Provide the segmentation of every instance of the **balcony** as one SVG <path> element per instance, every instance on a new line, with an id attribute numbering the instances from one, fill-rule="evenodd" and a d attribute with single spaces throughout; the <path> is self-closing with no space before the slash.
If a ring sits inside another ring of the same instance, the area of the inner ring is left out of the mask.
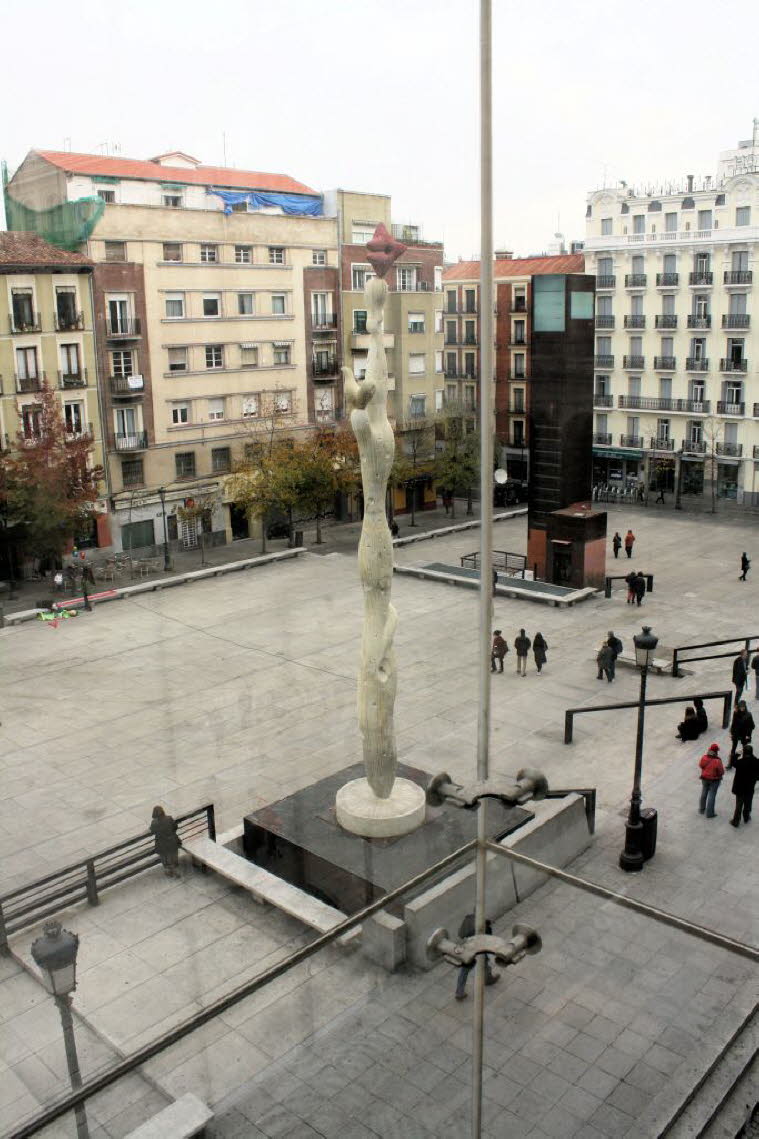
<path id="1" fill-rule="evenodd" d="M 83 368 L 76 373 L 66 373 L 62 371 L 58 371 L 58 387 L 64 389 L 86 387 L 88 382 L 87 369 Z"/>
<path id="2" fill-rule="evenodd" d="M 716 455 L 735 458 L 740 458 L 742 454 L 743 445 L 739 443 L 725 442 L 716 442 Z"/>
<path id="3" fill-rule="evenodd" d="M 114 322 L 109 320 L 107 323 L 107 336 L 112 339 L 123 338 L 132 338 L 141 336 L 141 327 L 139 318 L 125 318 Z"/>
<path id="4" fill-rule="evenodd" d="M 710 410 L 710 401 L 699 401 L 688 399 L 678 399 L 666 397 L 647 397 L 636 395 L 619 396 L 618 406 L 620 409 L 676 412 L 694 414 L 708 414 Z"/>
<path id="5" fill-rule="evenodd" d="M 635 370 L 643 369 L 645 365 L 645 357 L 642 355 L 625 355 L 623 358 L 623 368 Z"/>
<path id="6" fill-rule="evenodd" d="M 627 329 L 643 329 L 646 325 L 646 319 L 645 315 L 639 315 L 626 315 L 624 318 L 624 327 Z"/>
<path id="7" fill-rule="evenodd" d="M 337 329 L 337 313 L 312 313 L 312 330 L 317 331 L 325 330 L 326 331 Z"/>
<path id="8" fill-rule="evenodd" d="M 686 370 L 693 372 L 704 372 L 709 370 L 709 362 L 708 358 L 688 357 L 686 359 Z"/>
<path id="9" fill-rule="evenodd" d="M 22 334 L 40 332 L 42 327 L 41 320 L 41 316 L 39 312 L 28 312 L 22 313 L 8 313 L 9 329 L 12 334 Z"/>
<path id="10" fill-rule="evenodd" d="M 613 329 L 615 326 L 615 319 L 614 315 L 596 315 L 595 320 L 595 327 L 601 329 Z"/>
<path id="11" fill-rule="evenodd" d="M 645 273 L 633 273 L 625 275 L 625 288 L 637 288 L 646 286 L 647 276 Z"/>
<path id="12" fill-rule="evenodd" d="M 476 335 L 467 334 L 463 339 L 461 343 L 466 346 L 476 346 L 478 342 Z"/>
<path id="13" fill-rule="evenodd" d="M 15 377 L 16 391 L 20 393 L 26 393 L 37 392 L 41 390 L 42 383 L 46 381 L 46 373 L 42 372 L 34 376 L 19 376 L 16 372 Z"/>
<path id="14" fill-rule="evenodd" d="M 723 329 L 732 329 L 737 330 L 748 329 L 750 326 L 750 315 L 743 313 L 729 313 L 722 316 L 722 325 Z"/>
<path id="15" fill-rule="evenodd" d="M 338 367 L 336 358 L 331 358 L 326 362 L 312 361 L 311 366 L 311 374 L 313 379 L 318 381 L 332 379 L 337 375 Z"/>
<path id="16" fill-rule="evenodd" d="M 706 443 L 703 441 L 683 440 L 682 449 L 684 453 L 697 454 L 705 454 L 706 450 Z"/>
<path id="17" fill-rule="evenodd" d="M 673 287 L 678 285 L 679 281 L 679 274 L 675 272 L 676 273 L 656 273 L 656 285 L 659 287 Z"/>
<path id="18" fill-rule="evenodd" d="M 690 313 L 687 318 L 687 327 L 690 329 L 698 329 L 707 330 L 711 328 L 711 315 L 698 316 Z"/>
<path id="19" fill-rule="evenodd" d="M 613 408 L 614 404 L 614 399 L 613 395 L 607 394 L 594 393 L 593 398 L 593 406 L 600 408 Z"/>
<path id="20" fill-rule="evenodd" d="M 725 271 L 723 275 L 723 283 L 726 285 L 747 285 L 752 283 L 752 270 L 744 270 L 734 271 Z"/>
<path id="21" fill-rule="evenodd" d="M 718 401 L 716 406 L 717 408 L 717 414 L 732 417 L 743 417 L 745 413 L 745 404 L 725 401 Z"/>
<path id="22" fill-rule="evenodd" d="M 658 329 L 675 329 L 677 326 L 678 319 L 677 315 L 667 314 L 660 314 L 655 316 L 655 327 Z"/>
<path id="23" fill-rule="evenodd" d="M 141 396 L 144 390 L 144 380 L 142 375 L 125 376 L 123 375 L 110 376 L 110 390 L 112 395 L 121 398 L 131 396 Z"/>
<path id="24" fill-rule="evenodd" d="M 610 446 L 612 442 L 612 435 L 609 433 L 593 433 L 593 445 Z"/>
<path id="25" fill-rule="evenodd" d="M 523 401 L 514 401 L 509 406 L 509 414 L 514 415 L 522 415 L 526 414 L 526 407 Z"/>
<path id="26" fill-rule="evenodd" d="M 510 381 L 515 382 L 524 382 L 527 378 L 525 372 L 517 372 L 515 371 L 510 373 L 509 377 Z"/>
<path id="27" fill-rule="evenodd" d="M 672 356 L 654 356 L 654 370 L 674 370 L 676 366 L 676 357 Z"/>
<path id="28" fill-rule="evenodd" d="M 602 354 L 594 356 L 594 366 L 597 368 L 614 368 L 614 355 Z"/>
<path id="29" fill-rule="evenodd" d="M 526 301 L 524 300 L 517 299 L 512 302 L 511 309 L 511 313 L 526 313 L 527 311 Z"/>
<path id="30" fill-rule="evenodd" d="M 68 313 L 58 313 L 54 314 L 54 325 L 56 331 L 61 332 L 78 330 L 80 331 L 84 330 L 84 317 L 82 312 L 77 313 L 72 312 Z"/>
<path id="31" fill-rule="evenodd" d="M 651 438 L 649 442 L 649 449 L 652 450 L 662 452 L 670 452 L 674 451 L 674 440 L 667 438 L 660 438 Z"/>
<path id="32" fill-rule="evenodd" d="M 73 442 L 83 440 L 93 441 L 94 437 L 93 427 L 92 423 L 88 423 L 86 427 L 82 424 L 78 429 L 69 429 L 69 424 L 66 425 L 65 438 L 67 442 Z"/>
<path id="33" fill-rule="evenodd" d="M 139 432 L 124 434 L 117 434 L 115 437 L 115 450 L 121 452 L 143 450 L 147 448 L 147 431 L 141 431 Z"/>
<path id="34" fill-rule="evenodd" d="M 724 358 L 720 360 L 720 371 L 728 373 L 745 373 L 748 369 L 748 362 L 745 358 L 741 359 Z"/>
<path id="35" fill-rule="evenodd" d="M 615 288 L 616 284 L 616 275 L 602 275 L 596 277 L 596 288 L 598 289 Z"/>
<path id="36" fill-rule="evenodd" d="M 639 449 L 643 447 L 643 440 L 642 436 L 621 434 L 620 439 L 620 445 L 625 448 L 634 448 Z"/>
<path id="37" fill-rule="evenodd" d="M 527 347 L 528 343 L 527 339 L 523 337 L 511 339 L 509 343 L 510 347 Z"/>
<path id="38" fill-rule="evenodd" d="M 696 271 L 689 274 L 689 284 L 692 286 L 707 286 L 713 284 L 713 273 L 710 271 Z"/>

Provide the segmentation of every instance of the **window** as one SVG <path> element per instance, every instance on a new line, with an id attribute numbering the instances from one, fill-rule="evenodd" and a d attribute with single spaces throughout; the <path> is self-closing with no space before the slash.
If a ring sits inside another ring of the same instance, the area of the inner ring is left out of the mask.
<path id="1" fill-rule="evenodd" d="M 115 203 L 116 199 L 115 191 L 111 190 L 101 190 L 103 189 L 97 191 L 97 195 L 104 203 L 109 204 Z"/>
<path id="2" fill-rule="evenodd" d="M 476 321 L 465 320 L 465 329 L 464 344 L 476 344 Z"/>
<path id="3" fill-rule="evenodd" d="M 235 262 L 238 264 L 252 264 L 252 247 L 248 245 L 235 245 Z"/>
<path id="4" fill-rule="evenodd" d="M 433 269 L 434 287 L 435 291 L 442 291 L 442 273 L 443 271 L 442 266 L 434 266 Z"/>
<path id="5" fill-rule="evenodd" d="M 250 293 L 240 293 L 238 296 L 238 315 L 254 315 L 254 294 Z"/>
<path id="6" fill-rule="evenodd" d="M 677 258 L 675 254 L 665 254 L 663 258 L 663 272 L 666 274 L 673 274 L 677 272 Z"/>
<path id="7" fill-rule="evenodd" d="M 171 262 L 180 262 L 183 260 L 182 249 L 182 244 L 178 242 L 167 242 L 163 244 L 163 260 Z"/>
<path id="8" fill-rule="evenodd" d="M 105 241 L 105 260 L 108 262 L 122 262 L 126 261 L 126 243 L 123 241 Z"/>
<path id="9" fill-rule="evenodd" d="M 80 402 L 66 402 L 64 405 L 64 417 L 66 433 L 70 435 L 81 435 L 84 431 L 84 405 Z"/>
<path id="10" fill-rule="evenodd" d="M 457 325 L 456 321 L 449 321 L 446 322 L 446 329 L 445 340 L 446 344 L 456 344 L 458 339 L 457 334 Z"/>
<path id="11" fill-rule="evenodd" d="M 447 376 L 454 377 L 457 375 L 457 354 L 454 352 L 448 352 L 446 355 L 445 371 Z"/>
<path id="12" fill-rule="evenodd" d="M 513 377 L 518 379 L 525 378 L 525 355 L 522 353 L 515 353 L 513 359 Z"/>
<path id="13" fill-rule="evenodd" d="M 352 244 L 364 245 L 372 240 L 376 226 L 373 222 L 364 226 L 355 224 L 352 228 Z"/>
<path id="14" fill-rule="evenodd" d="M 188 368 L 188 356 L 186 347 L 173 347 L 168 349 L 168 364 L 169 372 L 185 372 Z"/>
<path id="15" fill-rule="evenodd" d="M 597 264 L 598 276 L 604 277 L 613 275 L 614 271 L 613 266 L 613 259 L 610 257 L 600 257 Z M 519 307 L 518 298 L 515 291 L 515 307 Z"/>
<path id="16" fill-rule="evenodd" d="M 434 316 L 435 322 L 435 333 L 443 333 L 443 310 L 435 310 Z"/>
<path id="17" fill-rule="evenodd" d="M 476 371 L 475 354 L 467 351 L 464 355 L 464 373 L 467 378 L 474 378 L 476 375 Z"/>
<path id="18" fill-rule="evenodd" d="M 443 373 L 443 354 L 442 350 L 437 350 L 439 351 L 435 351 L 435 373 Z"/>
<path id="19" fill-rule="evenodd" d="M 631 259 L 631 271 L 633 275 L 642 275 L 645 270 L 645 259 L 643 255 L 634 255 Z"/>
<path id="20" fill-rule="evenodd" d="M 185 317 L 185 293 L 172 293 L 166 295 L 165 302 L 165 314 L 167 319 L 180 319 Z"/>
<path id="21" fill-rule="evenodd" d="M 446 312 L 455 314 L 457 310 L 457 296 L 455 291 L 448 291 L 446 294 Z"/>
<path id="22" fill-rule="evenodd" d="M 205 345 L 205 365 L 207 369 L 219 368 L 223 367 L 223 345 Z"/>
<path id="23" fill-rule="evenodd" d="M 42 424 L 42 409 L 34 405 L 30 404 L 22 407 L 22 431 L 25 438 L 30 439 L 39 438 L 41 434 Z"/>
<path id="24" fill-rule="evenodd" d="M 134 359 L 132 351 L 114 351 L 111 353 L 112 363 L 112 375 L 115 377 L 131 377 L 134 373 Z"/>
<path id="25" fill-rule="evenodd" d="M 699 210 L 697 214 L 697 228 L 700 230 L 712 230 L 712 210 Z"/>
<path id="26" fill-rule="evenodd" d="M 642 356 L 642 337 L 638 336 L 631 336 L 629 344 L 629 355 L 634 356 Z"/>
<path id="27" fill-rule="evenodd" d="M 200 259 L 201 263 L 218 263 L 218 246 L 215 244 L 209 244 L 205 243 L 200 245 Z"/>
<path id="28" fill-rule="evenodd" d="M 599 356 L 607 356 L 611 354 L 611 336 L 598 336 L 596 339 L 596 354 Z"/>
<path id="29" fill-rule="evenodd" d="M 223 397 L 221 398 L 208 399 L 208 419 L 214 421 L 223 420 L 225 417 L 225 402 Z"/>
<path id="30" fill-rule="evenodd" d="M 425 330 L 425 318 L 424 313 L 414 313 L 408 312 L 408 331 L 411 333 L 423 333 Z"/>
<path id="31" fill-rule="evenodd" d="M 327 264 L 327 255 L 325 250 L 312 250 L 312 264 L 314 265 L 323 266 Z"/>
<path id="32" fill-rule="evenodd" d="M 595 395 L 605 395 L 610 394 L 610 377 L 607 375 L 598 375 L 595 379 Z"/>
<path id="33" fill-rule="evenodd" d="M 673 357 L 674 353 L 674 339 L 671 337 L 662 337 L 660 355 L 663 357 Z"/>
<path id="34" fill-rule="evenodd" d="M 408 358 L 408 370 L 409 374 L 424 374 L 426 370 L 426 355 L 423 353 L 411 353 Z"/>
<path id="35" fill-rule="evenodd" d="M 426 396 L 422 395 L 410 395 L 409 410 L 411 418 L 416 418 L 423 417 L 425 413 Z"/>
<path id="36" fill-rule="evenodd" d="M 176 477 L 181 478 L 194 477 L 196 472 L 195 457 L 195 452 L 187 452 L 181 453 L 179 452 L 175 454 L 175 463 Z"/>
<path id="37" fill-rule="evenodd" d="M 16 348 L 16 367 L 19 380 L 27 380 L 31 379 L 35 380 L 38 378 L 37 355 L 37 351 L 36 347 Z"/>
<path id="38" fill-rule="evenodd" d="M 142 485 L 144 482 L 143 459 L 131 459 L 129 460 L 122 460 L 121 467 L 122 483 L 125 488 Z M 123 536 L 123 526 L 122 528 L 122 538 Z M 124 548 L 128 548 L 125 544 Z"/>
<path id="39" fill-rule="evenodd" d="M 272 309 L 271 310 L 273 315 L 286 315 L 286 298 L 284 294 L 273 294 L 271 300 Z"/>
<path id="40" fill-rule="evenodd" d="M 243 396 L 242 413 L 243 418 L 253 418 L 258 416 L 259 402 L 259 398 L 257 394 L 252 394 L 244 397 Z"/>
<path id="41" fill-rule="evenodd" d="M 608 417 L 606 413 L 597 413 L 595 417 L 596 427 L 596 432 L 604 435 L 608 433 Z"/>
<path id="42" fill-rule="evenodd" d="M 697 319 L 706 319 L 709 315 L 709 294 L 696 294 L 694 297 L 694 314 Z"/>
<path id="43" fill-rule="evenodd" d="M 248 213 L 248 200 L 246 199 L 242 201 L 238 201 L 231 203 L 231 211 L 239 213 L 242 212 Z"/>
<path id="44" fill-rule="evenodd" d="M 700 444 L 703 440 L 703 430 L 701 421 L 689 421 L 687 429 L 688 439 L 691 444 Z"/>
<path id="45" fill-rule="evenodd" d="M 247 368 L 258 367 L 259 360 L 258 351 L 258 346 L 253 344 L 241 344 L 241 366 Z"/>
<path id="46" fill-rule="evenodd" d="M 399 266 L 396 270 L 397 289 L 401 291 L 416 291 L 417 271 L 416 267 L 411 267 Z"/>
<path id="47" fill-rule="evenodd" d="M 353 332 L 357 334 L 363 334 L 367 332 L 367 310 L 353 310 Z"/>
<path id="48" fill-rule="evenodd" d="M 609 316 L 613 315 L 613 298 L 605 294 L 599 294 L 596 299 L 597 316 Z M 514 321 L 514 341 L 524 340 L 525 328 L 525 321 Z"/>
<path id="49" fill-rule="evenodd" d="M 273 405 L 276 412 L 280 414 L 289 414 L 292 409 L 292 399 L 293 393 L 290 391 L 276 391 L 274 394 Z"/>
<path id="50" fill-rule="evenodd" d="M 162 197 L 163 207 L 176 209 L 181 208 L 183 204 L 183 199 L 181 193 L 164 193 Z"/>
<path id="51" fill-rule="evenodd" d="M 56 288 L 56 313 L 57 329 L 62 330 L 71 329 L 82 326 L 76 305 L 76 291 L 71 288 Z"/>
<path id="52" fill-rule="evenodd" d="M 678 226 L 678 216 L 676 212 L 670 212 L 665 214 L 665 233 L 676 233 Z"/>
<path id="53" fill-rule="evenodd" d="M 476 313 L 476 291 L 473 289 L 466 289 L 464 294 L 465 300 L 465 311 L 468 313 Z"/>
<path id="54" fill-rule="evenodd" d="M 203 317 L 217 317 L 221 315 L 220 295 L 216 294 L 208 294 L 203 297 L 202 306 Z"/>
<path id="55" fill-rule="evenodd" d="M 280 366 L 289 365 L 291 362 L 291 347 L 282 345 L 274 345 L 273 360 L 275 366 Z"/>
<path id="56" fill-rule="evenodd" d="M 643 303 L 644 299 L 642 295 L 639 294 L 630 296 L 631 311 L 631 315 L 638 316 L 644 315 L 644 310 Z"/>
<path id="57" fill-rule="evenodd" d="M 633 215 L 633 233 L 638 235 L 645 233 L 645 215 L 641 214 Z"/>
<path id="58" fill-rule="evenodd" d="M 63 344 L 60 346 L 61 356 L 61 367 L 63 378 L 80 378 L 79 344 Z"/>
<path id="59" fill-rule="evenodd" d="M 436 413 L 442 412 L 444 405 L 444 401 L 445 393 L 443 389 L 436 389 L 434 393 L 434 404 Z"/>
<path id="60" fill-rule="evenodd" d="M 274 264 L 281 265 L 285 264 L 285 251 L 284 247 L 269 247 L 268 251 L 269 263 Z"/>
<path id="61" fill-rule="evenodd" d="M 747 271 L 749 266 L 748 251 L 734 251 L 732 254 L 731 263 L 732 271 L 737 272 Z"/>
<path id="62" fill-rule="evenodd" d="M 745 315 L 747 312 L 747 294 L 733 293 L 729 299 L 729 313 L 733 315 Z"/>
<path id="63" fill-rule="evenodd" d="M 671 316 L 675 315 L 675 307 L 676 299 L 674 294 L 663 294 L 662 299 L 662 315 Z"/>
<path id="64" fill-rule="evenodd" d="M 33 294 L 31 290 L 14 290 L 12 292 L 13 323 L 14 331 L 20 331 L 36 327 Z"/>
<path id="65" fill-rule="evenodd" d="M 369 265 L 352 265 L 352 290 L 364 290 L 367 282 L 375 275 Z"/>
<path id="66" fill-rule="evenodd" d="M 189 404 L 185 402 L 173 404 L 171 410 L 171 418 L 173 424 L 178 425 L 189 423 Z"/>
<path id="67" fill-rule="evenodd" d="M 613 222 L 612 218 L 602 218 L 601 221 L 601 235 L 611 235 Z"/>
<path id="68" fill-rule="evenodd" d="M 216 448 L 212 449 L 212 471 L 217 473 L 226 472 L 231 469 L 231 450 L 228 446 L 221 448 Z"/>
<path id="69" fill-rule="evenodd" d="M 750 223 L 750 215 L 751 213 L 750 206 L 736 207 L 736 226 L 748 226 Z"/>
<path id="70" fill-rule="evenodd" d="M 314 327 L 324 326 L 331 327 L 333 323 L 333 317 L 332 313 L 333 303 L 333 294 L 324 292 L 314 292 L 312 295 L 312 323 Z"/>

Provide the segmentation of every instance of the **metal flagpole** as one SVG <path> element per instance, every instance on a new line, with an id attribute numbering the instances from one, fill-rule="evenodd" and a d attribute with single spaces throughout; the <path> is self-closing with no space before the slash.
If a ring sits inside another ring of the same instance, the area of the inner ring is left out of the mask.
<path id="1" fill-rule="evenodd" d="M 492 194 L 492 0 L 480 0 L 480 184 L 481 216 L 479 313 L 480 317 L 480 507 L 481 515 L 480 538 L 479 689 L 477 759 L 478 780 L 487 780 L 489 773 L 489 754 L 491 675 L 490 666 L 493 605 L 493 436 L 494 310 Z M 480 954 L 475 970 L 472 1060 L 472 1137 L 480 1139 L 482 1131 L 482 1089 L 484 1034 L 484 993 L 486 957 Z M 478 811 L 476 868 L 475 928 L 477 933 L 485 933 L 486 911 L 486 814 L 481 805 Z"/>

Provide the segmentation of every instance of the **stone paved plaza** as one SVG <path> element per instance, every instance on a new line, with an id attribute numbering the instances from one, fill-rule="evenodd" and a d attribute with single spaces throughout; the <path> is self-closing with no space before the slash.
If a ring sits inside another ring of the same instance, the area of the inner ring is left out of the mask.
<path id="1" fill-rule="evenodd" d="M 157 801 L 174 814 L 213 801 L 220 830 L 236 826 L 242 815 L 361 758 L 355 719 L 355 676 L 362 606 L 354 556 L 348 552 L 319 555 L 102 607 L 53 629 L 40 623 L 0 631 L 0 890 L 7 890 L 145 829 Z M 517 678 L 512 649 L 503 676 L 494 676 L 492 767 L 503 774 L 528 764 L 543 769 L 554 787 L 598 787 L 597 840 L 572 870 L 753 944 L 759 936 L 755 832 L 726 824 L 733 800 L 725 780 L 713 823 L 696 813 L 698 744 L 679 745 L 673 736 L 682 705 L 648 712 L 643 794 L 660 811 L 657 858 L 637 877 L 616 869 L 634 757 L 635 710 L 578 717 L 573 746 L 562 745 L 564 708 L 637 697 L 638 675 L 620 668 L 614 686 L 596 681 L 595 647 L 612 627 L 628 648 L 644 619 L 666 645 L 753 633 L 759 579 L 738 583 L 738 557 L 757 540 L 755 523 L 638 510 L 632 517 L 611 511 L 609 532 L 632 525 L 638 539 L 632 566 L 655 574 L 655 591 L 640 610 L 626 606 L 623 592 L 567 610 L 498 598 L 494 617 L 510 644 L 521 626 L 544 634 L 549 646 L 546 672 Z M 502 930 L 521 919 L 539 927 L 545 950 L 512 969 L 487 993 L 486 1122 L 492 1136 L 653 1136 L 757 1000 L 756 969 L 749 963 L 559 884 L 548 884 L 503 919 Z M 190 1089 L 216 1107 L 218 1136 L 467 1137 L 471 1002 L 454 1002 L 452 968 L 388 976 L 353 950 L 334 946 L 232 1009 L 93 1101 L 89 1108 L 92 1136 L 122 1136 L 172 1097 Z M 66 912 L 65 925 L 81 935 L 79 981 L 74 1004 L 85 1076 L 130 1052 L 311 939 L 310 931 L 212 876 L 191 872 L 175 883 L 155 870 L 106 893 L 99 908 Z M 405 763 L 465 780 L 475 767 L 477 597 L 473 591 L 396 577 L 399 756 Z M 59 1025 L 51 1000 L 25 968 L 34 930 L 12 939 L 13 957 L 0 965 L 0 1135 L 13 1135 L 14 1125 L 66 1088 Z M 698 664 L 687 678 L 651 677 L 651 697 L 730 687 L 730 660 Z M 398 563 L 450 562 L 477 548 L 478 531 L 397 549 Z M 524 550 L 525 520 L 498 523 L 494 543 L 498 549 Z M 45 1134 L 74 1135 L 68 1119 Z M 706 742 L 728 740 L 715 726 Z"/>

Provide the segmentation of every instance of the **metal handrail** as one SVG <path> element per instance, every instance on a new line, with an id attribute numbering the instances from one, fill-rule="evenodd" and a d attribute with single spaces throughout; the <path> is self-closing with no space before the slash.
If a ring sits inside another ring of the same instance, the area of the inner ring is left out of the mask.
<path id="1" fill-rule="evenodd" d="M 699 698 L 703 700 L 710 699 L 723 699 L 723 718 L 722 725 L 723 729 L 728 729 L 730 722 L 730 713 L 733 695 L 732 691 L 724 691 L 699 693 L 662 698 L 646 699 L 644 703 L 646 707 L 674 703 L 680 704 Z M 574 716 L 581 714 L 639 707 L 641 701 L 635 700 L 625 702 L 566 709 L 565 714 L 564 744 L 567 745 L 573 742 L 573 734 Z"/>
<path id="2" fill-rule="evenodd" d="M 63 900 L 67 906 L 85 899 L 92 905 L 98 905 L 100 892 L 156 864 L 159 860 L 153 846 L 153 836 L 148 832 L 144 832 L 34 881 L 0 895 L 0 953 L 8 953 L 8 936 L 37 923 L 43 918 L 58 911 Z M 207 832 L 211 839 L 216 839 L 214 804 L 207 804 L 176 817 L 180 839 Z M 131 848 L 132 853 L 121 856 Z M 203 822 L 204 826 L 193 825 Z"/>
<path id="3" fill-rule="evenodd" d="M 759 641 L 759 636 L 753 635 L 746 637 L 735 637 L 696 644 L 678 646 L 673 649 L 673 658 L 672 677 L 681 675 L 678 671 L 678 664 L 713 659 L 719 659 L 736 655 L 734 651 L 725 653 L 709 654 L 702 656 L 682 659 L 680 653 L 694 649 L 707 648 L 728 644 L 742 643 L 747 651 L 751 652 L 751 641 Z"/>

